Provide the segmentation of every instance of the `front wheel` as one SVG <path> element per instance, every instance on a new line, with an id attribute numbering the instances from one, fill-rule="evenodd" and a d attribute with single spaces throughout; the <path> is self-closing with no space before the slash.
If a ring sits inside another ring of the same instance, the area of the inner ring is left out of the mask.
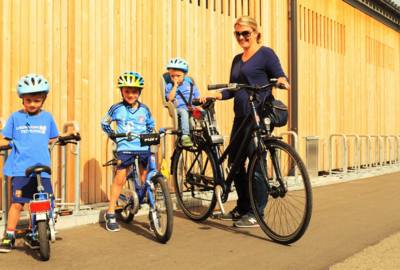
<path id="1" fill-rule="evenodd" d="M 265 140 L 266 150 L 264 154 L 258 153 L 254 154 L 250 162 L 249 171 L 249 193 L 251 205 L 256 218 L 263 231 L 274 241 L 284 244 L 290 244 L 300 239 L 305 232 L 310 222 L 312 210 L 312 191 L 308 173 L 305 166 L 297 152 L 289 145 L 284 142 L 277 140 Z"/>
<path id="2" fill-rule="evenodd" d="M 38 239 L 40 246 L 39 252 L 42 260 L 45 261 L 49 260 L 50 256 L 50 252 L 49 233 L 49 228 L 47 220 L 37 221 L 38 235 Z"/>
<path id="3" fill-rule="evenodd" d="M 214 181 L 217 175 L 216 160 L 212 152 L 208 149 L 189 149 L 177 148 L 174 154 L 172 164 L 172 168 L 175 192 L 178 204 L 185 214 L 191 219 L 195 221 L 202 221 L 208 218 L 212 213 L 216 204 L 216 197 L 214 193 L 215 187 L 215 183 Z"/>
<path id="4" fill-rule="evenodd" d="M 155 204 L 154 209 L 151 209 L 149 214 L 150 222 L 151 229 L 153 230 L 158 241 L 162 243 L 166 243 L 170 238 L 172 234 L 173 228 L 173 206 L 170 194 L 164 177 L 159 176 L 153 181 L 154 185 L 154 191 L 153 195 Z"/>

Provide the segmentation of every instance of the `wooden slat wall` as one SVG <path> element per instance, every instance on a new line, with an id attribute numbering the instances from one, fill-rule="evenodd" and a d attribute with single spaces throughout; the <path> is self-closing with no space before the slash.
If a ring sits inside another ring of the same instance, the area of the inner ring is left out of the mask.
<path id="1" fill-rule="evenodd" d="M 298 0 L 298 33 L 299 45 L 298 49 L 299 107 L 299 135 L 303 143 L 305 136 L 316 135 L 320 137 L 320 159 L 319 170 L 328 170 L 328 141 L 329 135 L 334 133 L 374 135 L 400 135 L 400 94 L 399 90 L 400 80 L 400 35 L 395 31 L 340 0 L 330 1 L 306 0 Z M 335 159 L 334 168 L 341 167 L 341 160 Z M 335 151 L 342 155 L 339 144 L 335 143 Z M 349 156 L 352 165 L 354 156 L 351 152 Z M 304 155 L 304 142 L 302 151 Z"/>
<path id="2" fill-rule="evenodd" d="M 241 51 L 232 34 L 235 17 L 249 14 L 255 16 L 262 26 L 263 42 L 277 50 L 286 71 L 288 63 L 287 1 L 273 0 L 139 0 L 135 1 L 129 0 L 2 0 L 0 4 L 1 25 L 0 30 L 0 115 L 5 118 L 22 106 L 16 94 L 16 84 L 19 77 L 30 72 L 44 74 L 51 84 L 51 91 L 44 108 L 52 112 L 60 129 L 66 121 L 75 120 L 80 123 L 82 137 L 81 148 L 81 199 L 83 203 L 107 202 L 111 180 L 107 171 L 101 166 L 110 156 L 106 137 L 101 130 L 100 121 L 110 106 L 121 99 L 116 83 L 117 76 L 128 69 L 140 72 L 145 77 L 145 86 L 141 100 L 151 108 L 157 127 L 168 126 L 172 123 L 162 105 L 159 88 L 160 75 L 165 71 L 165 65 L 169 58 L 179 56 L 186 58 L 190 66 L 190 73 L 196 80 L 201 92 L 205 93 L 207 84 L 227 82 L 233 56 Z M 221 132 L 229 135 L 233 116 L 233 104 L 231 100 L 217 104 L 217 115 Z M 53 154 L 53 178 L 56 194 L 60 197 L 60 152 Z M 69 155 L 67 200 L 72 202 L 74 198 L 73 157 Z M 169 140 L 167 156 L 171 155 L 172 140 Z"/>

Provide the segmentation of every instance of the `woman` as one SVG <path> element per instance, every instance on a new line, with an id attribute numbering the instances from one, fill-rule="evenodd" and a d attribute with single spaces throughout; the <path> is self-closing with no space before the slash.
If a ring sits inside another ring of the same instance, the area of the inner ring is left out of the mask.
<path id="1" fill-rule="evenodd" d="M 254 85 L 264 85 L 268 83 L 270 78 L 278 78 L 278 83 L 289 89 L 290 86 L 283 71 L 279 60 L 273 50 L 260 44 L 261 36 L 257 23 L 252 17 L 244 16 L 237 19 L 234 25 L 234 34 L 238 43 L 243 50 L 243 52 L 235 56 L 232 63 L 230 77 L 230 83 L 236 83 Z M 234 226 L 239 227 L 259 227 L 257 223 L 251 208 L 249 199 L 248 184 L 245 165 L 246 158 L 249 158 L 254 149 L 248 149 L 247 153 L 238 153 L 240 144 L 235 144 L 229 157 L 228 161 L 231 165 L 237 155 L 241 155 L 241 163 L 235 174 L 234 181 L 238 197 L 237 206 L 231 211 L 220 218 L 223 220 L 231 220 L 235 221 Z M 239 127 L 246 116 L 250 113 L 250 109 L 248 101 L 248 93 L 244 89 L 237 91 L 226 90 L 214 93 L 212 97 L 223 100 L 234 98 L 234 111 L 235 115 L 231 135 L 231 139 L 238 133 L 239 138 L 243 138 L 247 128 L 248 130 L 254 124 L 249 122 L 239 131 Z M 263 100 L 267 96 L 272 94 L 270 89 L 258 93 L 258 100 Z M 265 209 L 266 200 L 264 204 L 259 206 L 261 209 Z"/>

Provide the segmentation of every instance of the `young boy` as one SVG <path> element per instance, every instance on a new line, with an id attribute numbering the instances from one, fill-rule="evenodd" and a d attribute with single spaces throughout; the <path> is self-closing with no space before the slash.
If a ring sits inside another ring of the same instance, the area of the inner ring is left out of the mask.
<path id="1" fill-rule="evenodd" d="M 186 147 L 191 147 L 193 144 L 190 137 L 189 124 L 189 114 L 188 110 L 191 105 L 191 99 L 199 97 L 199 91 L 197 87 L 187 75 L 189 70 L 187 62 L 181 58 L 174 58 L 169 61 L 166 67 L 169 73 L 172 83 L 167 83 L 165 91 L 165 96 L 168 101 L 174 102 L 177 108 L 177 113 L 180 120 L 180 127 L 182 131 L 182 135 L 181 140 L 182 145 Z"/>
<path id="2" fill-rule="evenodd" d="M 37 192 L 36 177 L 25 177 L 25 169 L 31 166 L 38 165 L 43 165 L 50 166 L 50 155 L 48 146 L 52 139 L 57 138 L 59 134 L 56 124 L 51 114 L 41 109 L 49 91 L 49 82 L 40 75 L 30 74 L 21 78 L 18 83 L 17 90 L 19 96 L 22 100 L 23 105 L 23 109 L 13 113 L 7 121 L 3 131 L 3 136 L 0 140 L 0 146 L 11 145 L 12 149 L 4 167 L 4 174 L 11 177 L 12 193 L 12 203 L 8 215 L 8 220 L 5 235 L 0 244 L 0 252 L 10 252 L 14 246 L 15 240 L 15 230 L 20 217 L 24 204 L 29 202 L 33 197 L 33 194 Z M 46 192 L 52 197 L 53 192 L 50 177 L 47 173 L 42 173 L 42 183 Z M 40 248 L 37 240 L 32 239 L 31 234 L 25 235 L 25 244 L 34 249 Z"/>
<path id="3" fill-rule="evenodd" d="M 118 86 L 120 89 L 123 101 L 113 105 L 103 119 L 101 123 L 103 131 L 109 136 L 115 134 L 110 125 L 112 121 L 116 121 L 116 133 L 126 133 L 130 132 L 136 134 L 150 133 L 154 128 L 155 124 L 148 107 L 138 101 L 139 97 L 144 86 L 144 80 L 140 74 L 133 72 L 126 72 L 118 77 Z M 112 186 L 110 200 L 108 209 L 105 215 L 106 229 L 109 231 L 119 231 L 119 226 L 116 220 L 115 211 L 116 202 L 126 181 L 127 172 L 127 168 L 134 163 L 134 154 L 140 154 L 140 163 L 142 173 L 141 177 L 148 179 L 152 174 L 156 172 L 156 167 L 155 160 L 151 159 L 151 154 L 148 146 L 141 147 L 140 143 L 140 139 L 136 138 L 132 140 L 125 138 L 119 138 L 116 140 L 117 146 L 117 157 L 121 162 L 117 167 L 116 172 Z"/>

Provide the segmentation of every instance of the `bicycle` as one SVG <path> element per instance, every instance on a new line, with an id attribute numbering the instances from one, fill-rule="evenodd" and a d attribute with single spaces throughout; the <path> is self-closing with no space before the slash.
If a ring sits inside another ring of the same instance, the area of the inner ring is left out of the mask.
<path id="1" fill-rule="evenodd" d="M 165 178 L 161 173 L 157 172 L 142 184 L 140 179 L 139 168 L 139 156 L 140 152 L 133 152 L 135 163 L 128 168 L 127 179 L 127 187 L 123 189 L 117 201 L 117 207 L 116 211 L 117 217 L 125 223 L 129 223 L 132 221 L 142 205 L 146 203 L 149 205 L 149 212 L 148 216 L 150 221 L 150 229 L 154 232 L 156 239 L 162 243 L 166 243 L 171 237 L 173 229 L 173 207 L 171 198 Z M 165 131 L 158 133 L 145 134 L 123 133 L 118 133 L 110 136 L 111 139 L 120 138 L 125 138 L 129 140 L 140 138 L 141 146 L 150 146 L 160 144 L 160 137 L 165 135 Z M 106 162 L 103 166 L 115 166 L 120 163 L 115 156 L 114 158 Z M 155 158 L 153 152 L 150 159 Z"/>
<path id="2" fill-rule="evenodd" d="M 54 195 L 44 192 L 44 188 L 42 184 L 42 180 L 41 173 L 46 173 L 51 175 L 51 168 L 43 165 L 37 165 L 26 168 L 25 172 L 25 177 L 35 177 L 37 182 L 37 193 L 34 193 L 32 199 L 29 203 L 30 223 L 31 229 L 29 233 L 32 239 L 38 241 L 40 258 L 44 261 L 50 260 L 50 241 L 53 243 L 56 239 L 56 234 L 55 225 L 57 217 L 55 210 L 55 204 Z M 61 136 L 51 145 L 49 150 L 51 152 L 55 145 L 65 145 L 69 143 L 75 143 L 81 139 L 79 133 L 69 135 Z M 6 150 L 11 149 L 11 146 L 2 146 L 0 150 Z"/>
<path id="3" fill-rule="evenodd" d="M 310 222 L 312 209 L 312 194 L 310 180 L 305 166 L 299 155 L 291 146 L 272 134 L 273 126 L 268 115 L 273 111 L 272 103 L 273 97 L 269 96 L 262 101 L 262 112 L 255 107 L 256 91 L 278 86 L 273 78 L 269 83 L 263 86 L 253 86 L 242 84 L 225 84 L 209 85 L 208 90 L 221 89 L 228 89 L 234 91 L 244 88 L 248 93 L 251 112 L 240 125 L 241 130 L 250 120 L 254 124 L 253 128 L 246 131 L 244 139 L 234 136 L 223 153 L 221 149 L 223 142 L 222 137 L 217 130 L 214 107 L 215 99 L 208 99 L 202 106 L 202 111 L 196 108 L 192 110 L 191 116 L 194 123 L 191 135 L 194 146 L 190 148 L 185 148 L 177 144 L 172 157 L 171 174 L 173 175 L 178 203 L 185 214 L 194 221 L 202 221 L 212 215 L 217 202 L 223 215 L 225 212 L 223 204 L 228 200 L 228 196 L 232 189 L 233 178 L 241 161 L 238 155 L 226 169 L 226 178 L 223 164 L 230 152 L 233 144 L 240 144 L 239 152 L 245 151 L 248 147 L 249 140 L 255 150 L 251 156 L 247 169 L 251 207 L 262 230 L 274 241 L 284 244 L 289 244 L 298 240 L 305 232 Z M 194 101 L 193 105 L 199 105 L 198 101 Z"/>

